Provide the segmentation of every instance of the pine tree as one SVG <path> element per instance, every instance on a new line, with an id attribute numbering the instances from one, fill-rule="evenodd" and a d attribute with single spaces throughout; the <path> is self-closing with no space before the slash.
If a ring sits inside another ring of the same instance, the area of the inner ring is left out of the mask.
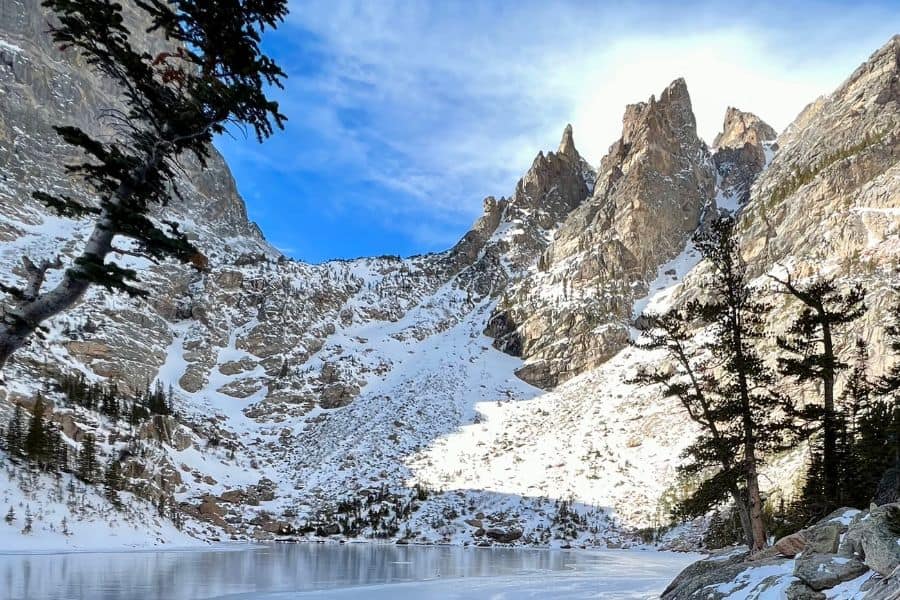
<path id="1" fill-rule="evenodd" d="M 861 454 L 862 422 L 870 412 L 872 407 L 871 402 L 872 384 L 869 379 L 868 372 L 869 351 L 864 339 L 857 339 L 854 354 L 854 361 L 846 379 L 839 403 L 838 420 L 840 428 L 838 444 L 840 494 L 839 503 L 844 506 L 866 507 L 870 498 L 873 485 Z"/>
<path id="2" fill-rule="evenodd" d="M 85 434 L 82 440 L 81 447 L 78 456 L 77 476 L 83 481 L 90 483 L 94 483 L 98 470 L 98 462 L 95 441 L 93 434 Z"/>
<path id="3" fill-rule="evenodd" d="M 49 451 L 47 436 L 47 425 L 44 420 L 45 406 L 39 393 L 36 398 L 24 444 L 24 450 L 29 459 L 43 466 L 48 466 Z"/>
<path id="4" fill-rule="evenodd" d="M 15 512 L 13 506 L 10 506 L 8 511 L 5 516 L 4 519 L 6 523 L 11 525 L 15 520 L 16 517 Z"/>
<path id="5" fill-rule="evenodd" d="M 739 440 L 725 429 L 716 412 L 717 399 L 709 396 L 715 393 L 715 385 L 711 378 L 709 361 L 703 358 L 702 351 L 690 350 L 689 314 L 697 314 L 701 307 L 695 302 L 691 302 L 684 311 L 673 309 L 662 315 L 645 315 L 649 326 L 635 345 L 647 349 L 666 349 L 674 368 L 651 370 L 642 367 L 631 382 L 643 385 L 662 384 L 664 396 L 677 398 L 690 418 L 701 426 L 705 433 L 686 449 L 685 455 L 692 459 L 678 469 L 686 476 L 706 475 L 695 494 L 677 503 L 674 509 L 676 518 L 684 520 L 706 514 L 730 496 L 741 523 L 746 544 L 752 544 L 752 529 L 745 494 L 740 485 Z"/>
<path id="6" fill-rule="evenodd" d="M 43 0 L 42 5 L 56 13 L 50 33 L 62 50 L 75 50 L 83 61 L 121 90 L 126 107 L 122 110 L 111 108 L 101 113 L 105 126 L 114 133 L 97 139 L 76 126 L 66 125 L 55 128 L 62 140 L 85 155 L 83 162 L 66 167 L 95 197 L 95 202 L 83 203 L 73 195 L 37 190 L 32 195 L 63 217 L 93 218 L 95 227 L 71 266 L 63 271 L 56 286 L 44 290 L 48 271 L 63 269 L 59 259 L 36 262 L 25 256 L 22 260 L 24 279 L 21 285 L 0 284 L 6 298 L 0 314 L 0 370 L 15 351 L 24 345 L 42 322 L 72 307 L 92 284 L 136 296 L 147 295 L 135 271 L 105 260 L 111 252 L 124 250 L 113 243 L 118 238 L 130 238 L 136 242 L 137 253 L 154 261 L 173 258 L 205 270 L 207 261 L 175 221 L 150 217 L 175 194 L 179 160 L 192 154 L 205 167 L 214 135 L 225 133 L 230 125 L 250 128 L 261 142 L 285 121 L 276 103 L 266 97 L 266 86 L 280 86 L 285 74 L 259 47 L 261 31 L 278 26 L 287 13 L 287 0 L 226 0 L 211 5 L 207 0 L 135 0 L 134 5 L 151 24 L 147 31 L 168 41 L 171 50 L 153 54 L 133 47 L 121 4 L 112 0 Z"/>
<path id="7" fill-rule="evenodd" d="M 33 516 L 30 510 L 30 506 L 26 506 L 25 520 L 24 525 L 22 532 L 24 534 L 29 534 L 32 532 L 33 524 Z"/>
<path id="8" fill-rule="evenodd" d="M 712 269 L 706 288 L 712 292 L 712 300 L 706 303 L 692 302 L 683 313 L 671 317 L 679 329 L 677 335 L 663 327 L 657 330 L 657 345 L 665 345 L 671 351 L 678 337 L 684 337 L 688 322 L 701 319 L 709 324 L 709 340 L 702 343 L 702 356 L 715 359 L 715 369 L 689 357 L 686 362 L 675 357 L 681 366 L 672 377 L 656 376 L 657 381 L 668 385 L 668 394 L 679 396 L 691 416 L 704 427 L 704 433 L 686 450 L 691 462 L 685 467 L 701 474 L 712 467 L 716 470 L 682 506 L 693 511 L 715 505 L 737 489 L 742 502 L 735 501 L 736 509 L 743 511 L 742 503 L 746 505 L 746 536 L 753 552 L 763 549 L 767 541 L 758 471 L 761 458 L 765 453 L 782 449 L 790 426 L 789 420 L 779 415 L 786 402 L 774 390 L 774 378 L 753 345 L 762 335 L 763 317 L 768 307 L 754 298 L 734 231 L 734 220 L 727 216 L 713 220 L 708 229 L 698 232 L 693 239 L 695 246 Z"/>
<path id="9" fill-rule="evenodd" d="M 822 404 L 811 404 L 796 412 L 810 425 L 809 433 L 821 433 L 822 438 L 820 463 L 822 492 L 820 509 L 822 517 L 840 506 L 840 473 L 838 439 L 841 427 L 835 403 L 835 386 L 837 375 L 848 366 L 839 359 L 835 346 L 842 327 L 860 318 L 865 312 L 865 291 L 857 285 L 844 292 L 838 290 L 833 279 L 819 279 L 804 285 L 796 284 L 789 273 L 785 279 L 769 276 L 779 284 L 781 290 L 802 303 L 802 308 L 784 335 L 777 337 L 777 344 L 784 354 L 778 358 L 779 371 L 782 375 L 795 378 L 798 383 L 817 382 L 822 386 Z"/>
<path id="10" fill-rule="evenodd" d="M 105 472 L 104 481 L 104 489 L 106 498 L 116 507 L 121 507 L 121 500 L 118 493 L 123 487 L 123 481 L 120 463 L 115 456 L 110 459 Z"/>
<path id="11" fill-rule="evenodd" d="M 895 356 L 895 363 L 877 380 L 876 390 L 881 396 L 876 412 L 881 412 L 884 425 L 883 474 L 889 469 L 893 469 L 898 480 L 900 480 L 900 299 L 892 307 L 892 323 L 885 328 L 890 340 L 890 346 Z M 894 495 L 900 495 L 900 490 L 894 490 Z M 900 287 L 894 290 L 900 293 Z"/>
<path id="12" fill-rule="evenodd" d="M 23 455 L 24 433 L 23 412 L 20 405 L 16 404 L 14 410 L 13 415 L 6 429 L 5 442 L 5 448 L 9 455 L 18 457 Z"/>
<path id="13" fill-rule="evenodd" d="M 61 433 L 58 427 L 53 426 L 48 429 L 48 433 L 49 445 L 51 449 L 51 461 L 55 471 L 70 472 L 69 457 L 69 450 L 68 445 L 64 441 Z"/>

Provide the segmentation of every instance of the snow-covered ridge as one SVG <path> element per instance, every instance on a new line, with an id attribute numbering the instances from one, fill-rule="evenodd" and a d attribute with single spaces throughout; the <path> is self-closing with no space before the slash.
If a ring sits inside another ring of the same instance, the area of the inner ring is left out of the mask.
<path id="1" fill-rule="evenodd" d="M 750 187 L 759 170 L 723 170 L 694 131 L 684 81 L 668 87 L 665 109 L 686 126 L 667 132 L 638 114 L 596 172 L 577 156 L 569 129 L 559 152 L 540 153 L 509 199 L 485 200 L 485 214 L 456 247 L 444 253 L 403 259 L 384 257 L 310 265 L 285 259 L 270 247 L 248 221 L 225 164 L 215 159 L 207 171 L 190 170 L 182 183 L 189 199 L 171 206 L 210 257 L 211 270 L 201 274 L 177 265 L 136 264 L 153 296 L 146 301 L 93 291 L 76 310 L 50 323 L 47 335 L 18 357 L 0 394 L 0 420 L 44 386 L 60 421 L 69 409 L 48 378 L 49 371 L 84 371 L 91 380 L 114 382 L 133 390 L 157 381 L 172 389 L 179 422 L 166 440 L 157 430 L 133 433 L 148 449 L 146 471 L 133 477 L 135 516 L 160 497 L 188 516 L 186 531 L 203 538 L 270 539 L 277 536 L 374 537 L 452 543 L 637 544 L 636 528 L 663 524 L 679 487 L 675 468 L 695 429 L 670 401 L 626 383 L 639 364 L 658 362 L 661 356 L 626 346 L 640 312 L 665 310 L 688 287 L 698 255 L 687 240 L 713 203 L 752 224 L 786 159 L 766 140 L 762 163 L 777 170 Z M 67 159 L 49 125 L 65 118 L 90 126 L 96 103 L 111 101 L 89 74 L 40 51 L 29 46 L 28 76 L 0 67 L 0 115 L 6 123 L 30 123 L 0 142 L 9 178 L 0 182 L 0 277 L 15 282 L 20 254 L 49 255 L 82 232 L 86 224 L 56 221 L 29 198 L 34 187 L 68 189 L 72 183 L 55 168 Z M 897 164 L 871 177 L 826 228 L 842 245 L 841 257 L 862 246 L 862 258 L 889 257 L 896 232 Z M 73 408 L 73 427 L 116 440 L 102 447 L 105 459 L 123 448 L 124 427 Z M 549 371 L 531 373 L 554 390 L 540 390 L 518 376 L 539 362 L 516 358 L 529 338 L 548 352 Z M 632 137 L 661 136 L 676 168 L 662 175 L 645 159 L 656 138 L 635 148 Z M 768 248 L 784 240 L 751 228 L 744 241 L 765 273 Z M 7 503 L 42 502 L 18 482 Z M 36 101 L 30 81 L 66 81 Z M 145 541 L 180 539 L 161 520 Z M 102 523 L 110 515 L 101 494 L 96 509 L 84 521 Z M 18 543 L 20 528 L 1 529 L 0 548 Z M 786 228 L 818 214 L 812 202 L 801 216 L 775 222 Z M 61 513 L 56 501 L 43 506 L 54 524 Z M 75 245 L 62 248 L 64 262 L 72 257 Z"/>

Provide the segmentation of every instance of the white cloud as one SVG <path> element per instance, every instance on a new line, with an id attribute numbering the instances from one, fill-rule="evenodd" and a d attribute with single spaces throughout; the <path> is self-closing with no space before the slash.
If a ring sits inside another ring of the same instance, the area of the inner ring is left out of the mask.
<path id="1" fill-rule="evenodd" d="M 300 150 L 280 168 L 344 169 L 347 175 L 401 191 L 397 200 L 370 197 L 371 205 L 397 218 L 391 222 L 417 240 L 430 235 L 434 245 L 458 236 L 480 209 L 482 195 L 507 195 L 539 149 L 553 149 L 566 122 L 573 122 L 577 147 L 595 165 L 619 134 L 624 104 L 648 99 L 678 76 L 687 79 L 701 136 L 710 142 L 720 127 L 727 105 L 753 111 L 778 129 L 785 127 L 806 103 L 831 90 L 900 24 L 894 13 L 860 3 L 851 15 L 835 7 L 808 5 L 801 11 L 773 5 L 743 15 L 733 14 L 734 4 L 587 5 L 542 2 L 484 3 L 305 0 L 295 3 L 287 27 L 315 40 L 316 68 L 291 70 L 285 105 L 298 135 L 311 131 L 332 142 L 330 147 Z"/>

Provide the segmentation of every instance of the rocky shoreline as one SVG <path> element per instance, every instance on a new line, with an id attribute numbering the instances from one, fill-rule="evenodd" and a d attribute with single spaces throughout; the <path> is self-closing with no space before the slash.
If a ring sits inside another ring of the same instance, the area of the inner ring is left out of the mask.
<path id="1" fill-rule="evenodd" d="M 777 540 L 771 547 L 753 556 L 742 546 L 723 549 L 689 566 L 671 583 L 661 596 L 662 600 L 719 600 L 727 598 L 785 598 L 789 600 L 855 599 L 864 600 L 897 600 L 900 596 L 900 502 L 871 507 L 868 511 L 849 508 L 839 509 L 812 526 Z"/>

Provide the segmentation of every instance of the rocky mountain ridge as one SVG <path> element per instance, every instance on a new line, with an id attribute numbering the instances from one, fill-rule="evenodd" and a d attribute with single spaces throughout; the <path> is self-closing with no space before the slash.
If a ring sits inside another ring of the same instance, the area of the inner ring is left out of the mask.
<path id="1" fill-rule="evenodd" d="M 310 265 L 286 259 L 268 245 L 247 216 L 226 166 L 217 155 L 207 170 L 187 169 L 185 202 L 170 206 L 211 259 L 207 274 L 172 264 L 155 265 L 124 254 L 114 260 L 139 270 L 153 293 L 146 301 L 92 291 L 77 309 L 52 322 L 45 337 L 15 358 L 0 394 L 0 417 L 5 420 L 15 402 L 31 407 L 36 390 L 44 392 L 73 444 L 89 431 L 103 437 L 102 452 L 114 455 L 133 437 L 149 445 L 129 484 L 139 498 L 167 501 L 188 517 L 187 531 L 200 538 L 330 535 L 464 543 L 621 544 L 636 540 L 634 529 L 664 524 L 665 507 L 678 494 L 677 456 L 694 432 L 693 425 L 654 391 L 624 384 L 635 365 L 661 357 L 628 347 L 639 313 L 700 292 L 702 275 L 688 237 L 715 210 L 739 211 L 743 248 L 757 275 L 787 263 L 802 277 L 824 264 L 844 281 L 864 281 L 874 289 L 871 312 L 858 331 L 875 343 L 897 257 L 898 203 L 897 119 L 898 38 L 892 39 L 835 92 L 811 105 L 775 143 L 772 129 L 752 114 L 729 109 L 714 152 L 698 137 L 686 82 L 677 79 L 657 97 L 626 107 L 621 135 L 595 170 L 579 155 L 571 127 L 566 127 L 556 152 L 539 153 L 509 198 L 485 198 L 483 214 L 459 243 L 446 252 L 403 259 L 384 257 Z M 95 128 L 97 108 L 117 100 L 75 57 L 59 55 L 41 29 L 46 16 L 28 2 L 15 0 L 0 7 L 0 240 L 0 277 L 17 278 L 20 256 L 68 256 L 87 226 L 51 217 L 29 197 L 35 187 L 71 188 L 61 166 L 68 158 L 49 126 L 70 120 Z M 59 372 L 74 372 L 136 391 L 155 381 L 171 389 L 178 417 L 125 434 L 119 426 L 67 402 L 51 382 Z M 792 474 L 803 461 L 800 451 L 772 467 Z"/>

